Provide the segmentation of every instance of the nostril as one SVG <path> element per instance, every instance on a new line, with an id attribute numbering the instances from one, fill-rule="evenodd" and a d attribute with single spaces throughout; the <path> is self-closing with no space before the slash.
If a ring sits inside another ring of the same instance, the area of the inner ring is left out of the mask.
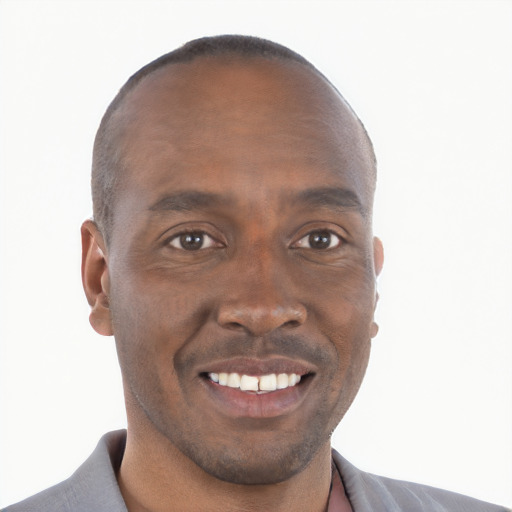
<path id="1" fill-rule="evenodd" d="M 235 322 L 229 322 L 225 324 L 224 323 L 224 327 L 232 330 L 243 330 L 245 329 L 243 325 L 241 323 Z"/>
<path id="2" fill-rule="evenodd" d="M 250 304 L 238 304 L 229 303 L 221 305 L 217 314 L 217 322 L 226 329 L 239 331 L 243 330 L 255 335 L 263 335 L 279 328 L 285 328 L 290 329 L 299 327 L 306 321 L 306 311 L 304 307 L 300 306 L 291 306 L 275 304 L 266 304 L 263 300 L 262 303 Z"/>

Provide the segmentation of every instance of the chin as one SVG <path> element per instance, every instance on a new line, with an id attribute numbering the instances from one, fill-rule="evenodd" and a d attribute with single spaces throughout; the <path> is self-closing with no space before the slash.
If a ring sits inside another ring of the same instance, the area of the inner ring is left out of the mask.
<path id="1" fill-rule="evenodd" d="M 256 446 L 250 446 L 245 448 L 221 446 L 207 449 L 203 446 L 194 445 L 185 447 L 183 453 L 205 472 L 219 480 L 235 484 L 246 485 L 272 485 L 288 480 L 305 469 L 311 462 L 323 443 L 313 442 L 307 439 L 294 446 L 280 444 L 277 448 L 272 443 Z"/>

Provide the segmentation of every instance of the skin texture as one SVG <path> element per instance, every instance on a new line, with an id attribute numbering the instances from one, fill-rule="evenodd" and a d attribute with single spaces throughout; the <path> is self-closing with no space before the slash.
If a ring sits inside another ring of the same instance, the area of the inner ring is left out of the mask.
<path id="1" fill-rule="evenodd" d="M 82 225 L 84 286 L 91 308 L 91 324 L 100 334 L 115 336 L 125 390 L 128 421 L 127 447 L 118 478 L 129 510 L 325 510 L 331 477 L 330 436 L 356 395 L 368 363 L 371 338 L 377 333 L 373 318 L 377 298 L 374 281 L 382 266 L 382 246 L 372 235 L 371 224 L 373 162 L 360 124 L 333 89 L 317 75 L 297 63 L 225 57 L 201 57 L 189 63 L 172 65 L 149 76 L 131 92 L 112 119 L 112 132 L 121 150 L 123 174 L 114 209 L 113 228 L 108 248 L 92 220 Z M 204 374 L 243 359 L 243 364 L 270 368 L 297 365 L 308 373 L 291 399 L 293 404 L 270 414 L 265 401 L 251 405 L 251 411 L 228 407 Z M 194 251 L 182 246 L 186 234 L 199 238 Z M 319 237 L 328 243 L 314 246 Z"/>

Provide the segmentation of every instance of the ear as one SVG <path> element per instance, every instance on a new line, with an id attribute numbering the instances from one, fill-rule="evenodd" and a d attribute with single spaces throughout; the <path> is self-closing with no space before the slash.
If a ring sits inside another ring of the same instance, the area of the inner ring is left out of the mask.
<path id="1" fill-rule="evenodd" d="M 108 266 L 106 256 L 106 247 L 101 233 L 95 223 L 91 220 L 86 220 L 82 225 L 81 229 L 82 247 L 82 281 L 84 289 L 88 302 L 91 307 L 90 322 L 93 328 L 100 334 L 108 336 L 113 334 L 111 314 L 109 303 L 109 281 Z"/>
<path id="2" fill-rule="evenodd" d="M 373 243 L 374 267 L 375 275 L 378 276 L 382 270 L 384 259 L 384 254 L 383 245 L 380 239 L 374 236 Z M 372 339 L 377 335 L 379 328 L 375 320 L 373 320 L 370 335 Z M 376 290 L 375 305 L 375 309 L 380 296 Z"/>
<path id="3" fill-rule="evenodd" d="M 383 245 L 381 241 L 378 237 L 373 237 L 374 267 L 376 276 L 380 275 L 383 266 L 384 258 L 384 254 Z"/>

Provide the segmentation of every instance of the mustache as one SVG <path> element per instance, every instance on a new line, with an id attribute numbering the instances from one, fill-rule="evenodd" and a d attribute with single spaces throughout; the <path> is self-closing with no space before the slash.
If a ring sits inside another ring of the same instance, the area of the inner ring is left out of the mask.
<path id="1" fill-rule="evenodd" d="M 197 343 L 190 343 L 183 347 L 177 354 L 175 360 L 175 366 L 177 371 L 187 368 L 203 367 L 214 361 L 222 361 L 234 359 L 249 359 L 264 360 L 280 358 L 294 360 L 299 360 L 311 366 L 321 367 L 337 358 L 337 352 L 333 344 L 326 337 L 322 340 L 315 340 L 303 335 L 285 334 L 281 332 L 259 337 L 244 334 L 214 339 L 210 338 L 198 348 Z"/>

